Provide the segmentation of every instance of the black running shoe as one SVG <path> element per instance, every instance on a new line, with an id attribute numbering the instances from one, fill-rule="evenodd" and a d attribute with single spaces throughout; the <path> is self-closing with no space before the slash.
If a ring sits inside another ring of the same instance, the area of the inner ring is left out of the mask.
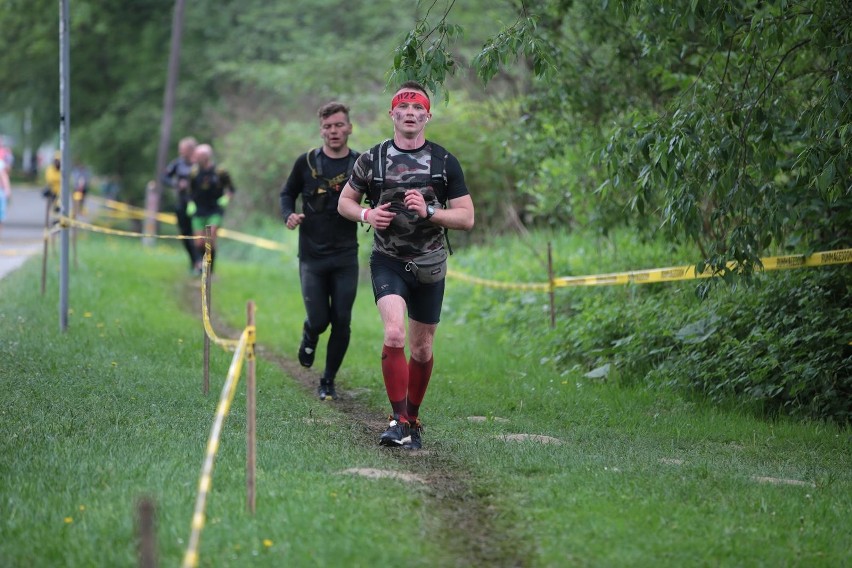
<path id="1" fill-rule="evenodd" d="M 410 425 L 410 439 L 402 444 L 403 449 L 418 450 L 422 448 L 422 439 L 421 437 L 423 429 L 419 418 L 415 418 L 415 423 Z"/>
<path id="2" fill-rule="evenodd" d="M 300 363 L 303 367 L 310 368 L 313 364 L 315 356 L 316 344 L 310 345 L 303 336 L 298 353 L 298 358 Z"/>
<path id="3" fill-rule="evenodd" d="M 389 418 L 389 426 L 380 436 L 379 444 L 384 446 L 399 447 L 410 440 L 410 425 L 405 419 L 401 418 L 397 415 L 391 415 Z"/>
<path id="4" fill-rule="evenodd" d="M 337 399 L 336 391 L 333 380 L 325 379 L 321 379 L 320 384 L 318 388 L 318 393 L 319 399 L 323 401 L 329 398 L 333 400 Z"/>

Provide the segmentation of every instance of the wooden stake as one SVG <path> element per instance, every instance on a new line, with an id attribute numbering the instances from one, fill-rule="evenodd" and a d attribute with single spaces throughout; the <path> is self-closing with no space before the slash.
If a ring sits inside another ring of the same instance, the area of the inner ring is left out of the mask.
<path id="1" fill-rule="evenodd" d="M 555 329 L 555 293 L 554 276 L 552 254 L 552 245 L 549 241 L 547 245 L 548 263 L 548 278 L 549 286 L 550 308 L 550 325 L 551 329 Z"/>
<path id="2" fill-rule="evenodd" d="M 211 264 L 207 261 L 212 250 L 212 227 L 209 225 L 205 227 L 205 255 L 203 263 L 203 268 L 205 275 L 205 286 L 206 308 L 208 317 L 212 318 L 211 303 L 211 288 L 212 274 L 210 270 Z M 209 390 L 209 374 L 210 352 L 210 339 L 204 329 L 204 350 L 203 373 L 203 394 L 208 394 Z"/>
<path id="3" fill-rule="evenodd" d="M 137 528 L 139 564 L 140 568 L 156 568 L 157 564 L 157 556 L 155 530 L 155 508 L 153 502 L 147 498 L 141 498 L 138 503 L 138 523 Z"/>
<path id="4" fill-rule="evenodd" d="M 52 202 L 52 195 L 46 197 L 45 219 L 44 224 L 44 241 L 42 267 L 41 290 L 42 295 L 44 295 L 46 290 L 46 282 L 47 260 L 50 236 L 49 231 L 50 213 Z"/>
<path id="5" fill-rule="evenodd" d="M 77 251 L 77 227 L 72 225 L 71 230 L 73 264 L 74 268 L 78 268 Z M 76 192 L 72 196 L 72 220 L 78 220 L 80 213 L 80 200 L 76 198 Z"/>
<path id="6" fill-rule="evenodd" d="M 246 384 L 247 394 L 247 467 L 246 475 L 247 506 L 250 513 L 254 515 L 256 507 L 256 372 L 255 343 L 256 333 L 252 331 L 249 337 L 247 356 L 247 380 Z M 247 323 L 249 329 L 254 330 L 255 322 L 255 304 L 250 300 L 247 304 Z"/>

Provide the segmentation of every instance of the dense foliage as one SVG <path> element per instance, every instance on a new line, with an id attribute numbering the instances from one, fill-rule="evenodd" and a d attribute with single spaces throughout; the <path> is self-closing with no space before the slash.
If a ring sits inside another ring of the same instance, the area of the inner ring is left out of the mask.
<path id="1" fill-rule="evenodd" d="M 515 152 L 524 177 L 519 187 L 529 215 L 544 222 L 594 223 L 605 231 L 622 222 L 624 205 L 638 214 L 638 223 L 661 228 L 671 237 L 689 239 L 701 252 L 701 262 L 724 274 L 730 261 L 749 271 L 769 248 L 849 246 L 852 221 L 852 150 L 849 126 L 852 121 L 852 6 L 840 0 L 763 2 L 756 0 L 730 2 L 659 0 L 578 3 L 555 1 L 526 5 L 520 2 L 518 21 L 493 38 L 473 64 L 485 80 L 519 56 L 530 62 L 534 72 L 546 80 L 535 82 L 522 100 L 525 122 L 516 132 Z M 395 60 L 396 71 L 440 84 L 457 67 L 446 47 L 458 33 L 449 13 L 421 21 L 403 46 L 406 57 Z"/>
<path id="2" fill-rule="evenodd" d="M 556 327 L 548 329 L 549 300 L 543 293 L 476 289 L 455 321 L 484 318 L 503 331 L 502 341 L 565 372 L 566 377 L 584 373 L 587 381 L 676 389 L 690 396 L 767 415 L 782 414 L 830 419 L 843 424 L 852 422 L 852 345 L 848 342 L 852 319 L 852 290 L 848 267 L 840 266 L 790 271 L 768 272 L 755 277 L 752 287 L 721 287 L 702 301 L 694 293 L 695 282 L 556 290 Z M 560 276 L 608 272 L 663 265 L 669 259 L 687 253 L 660 242 L 641 241 L 620 229 L 593 249 L 587 236 L 553 236 L 555 269 Z M 495 244 L 503 253 L 499 263 L 492 262 L 480 275 L 502 281 L 519 282 L 542 281 L 546 272 L 542 257 L 544 234 L 526 240 L 502 239 Z M 476 249 L 471 264 L 481 268 L 488 251 Z M 471 272 L 472 265 L 459 270 Z"/>

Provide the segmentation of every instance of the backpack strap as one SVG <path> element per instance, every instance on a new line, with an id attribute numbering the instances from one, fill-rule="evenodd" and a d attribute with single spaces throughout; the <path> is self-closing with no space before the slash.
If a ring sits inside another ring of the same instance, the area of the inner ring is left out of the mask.
<path id="1" fill-rule="evenodd" d="M 351 175 L 358 157 L 359 157 L 360 153 L 354 150 L 350 150 L 348 163 L 346 173 L 347 181 Z"/>
<path id="2" fill-rule="evenodd" d="M 378 204 L 384 184 L 386 166 L 387 148 L 392 140 L 388 139 L 371 148 L 372 168 L 372 179 L 366 197 L 368 202 L 372 208 L 375 208 Z"/>
<path id="3" fill-rule="evenodd" d="M 445 173 L 446 160 L 448 156 L 448 152 L 441 146 L 431 141 L 427 141 L 431 146 L 431 159 L 430 170 L 431 184 L 443 209 L 447 207 L 447 179 Z M 449 230 L 445 227 L 443 230 L 444 234 L 444 238 L 449 254 L 452 255 L 453 251 L 449 237 Z"/>
<path id="4" fill-rule="evenodd" d="M 445 170 L 446 160 L 448 153 L 444 148 L 437 144 L 430 141 L 431 147 L 431 157 L 430 174 L 432 187 L 434 188 L 439 201 L 444 208 L 446 208 L 447 196 L 447 180 L 445 174 Z"/>
<path id="5" fill-rule="evenodd" d="M 306 158 L 308 166 L 314 179 L 319 179 L 323 177 L 322 158 L 323 154 L 320 147 L 318 147 L 311 150 L 306 153 Z M 347 180 L 351 175 L 356 161 L 360 153 L 350 149 L 347 166 L 346 174 Z M 311 157 L 313 155 L 313 162 L 312 164 Z"/>
<path id="6" fill-rule="evenodd" d="M 312 173 L 312 177 L 316 179 L 322 177 L 323 174 L 322 169 L 322 160 L 320 159 L 321 153 L 321 148 L 318 147 L 311 150 L 306 153 L 306 158 L 308 166 Z M 311 162 L 311 157 L 313 154 L 313 165 Z"/>

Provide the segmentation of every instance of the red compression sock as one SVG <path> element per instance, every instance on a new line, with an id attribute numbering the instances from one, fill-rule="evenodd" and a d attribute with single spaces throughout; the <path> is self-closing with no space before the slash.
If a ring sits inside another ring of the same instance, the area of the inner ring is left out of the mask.
<path id="1" fill-rule="evenodd" d="M 408 364 L 409 384 L 407 402 L 407 414 L 411 421 L 419 415 L 419 408 L 424 398 L 432 372 L 433 367 L 434 357 L 425 362 L 421 362 L 411 358 Z"/>
<path id="2" fill-rule="evenodd" d="M 390 347 L 384 344 L 382 352 L 382 371 L 387 394 L 395 415 L 402 417 L 406 417 L 406 394 L 408 389 L 409 379 L 409 370 L 405 355 L 404 348 L 400 347 Z"/>

